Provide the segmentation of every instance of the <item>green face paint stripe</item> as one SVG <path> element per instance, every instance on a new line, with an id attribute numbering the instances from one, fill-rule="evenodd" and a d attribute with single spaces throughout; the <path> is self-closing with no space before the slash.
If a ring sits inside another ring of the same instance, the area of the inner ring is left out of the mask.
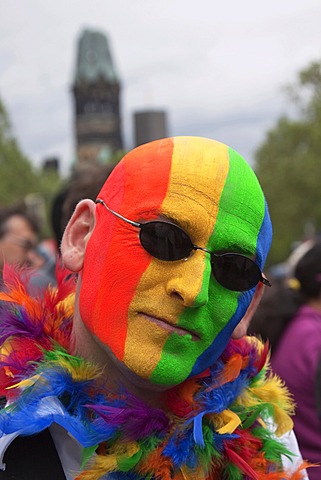
<path id="1" fill-rule="evenodd" d="M 254 173 L 249 167 L 243 158 L 237 152 L 228 147 L 230 162 L 230 167 L 228 176 L 221 196 L 220 203 L 224 207 L 220 208 L 217 219 L 213 238 L 214 242 L 211 246 L 211 240 L 208 248 L 215 248 L 215 250 L 226 249 L 241 248 L 245 251 L 239 251 L 239 253 L 249 254 L 255 254 L 257 239 L 265 214 L 265 202 L 263 194 L 260 188 L 258 188 L 258 181 Z M 244 228 L 244 218 L 247 218 L 248 222 L 246 226 L 251 228 Z M 231 245 L 225 245 L 228 238 Z M 251 210 L 251 205 L 255 205 L 255 209 Z M 242 181 L 239 181 L 241 175 Z"/>
<path id="2" fill-rule="evenodd" d="M 213 237 L 209 243 L 208 248 L 214 251 L 222 249 L 255 255 L 260 231 L 265 217 L 265 201 L 257 179 L 242 157 L 232 149 L 229 149 L 230 167 L 229 173 L 220 201 L 220 207 Z M 224 289 L 213 280 L 209 287 L 216 289 L 208 296 L 221 306 L 222 317 L 215 315 L 215 319 L 224 318 L 224 323 L 219 324 L 216 336 L 209 347 L 196 361 L 191 375 L 195 375 L 206 369 L 210 363 L 215 361 L 223 351 L 236 325 L 244 314 L 252 297 L 249 293 L 241 295 L 237 292 L 229 292 L 229 295 L 224 294 Z"/>
<path id="3" fill-rule="evenodd" d="M 241 156 L 235 150 L 228 148 L 230 167 L 219 204 L 225 207 L 219 209 L 213 233 L 206 247 L 214 251 L 236 249 L 241 253 L 250 255 L 255 253 L 258 235 L 265 213 L 265 204 L 263 195 L 258 185 L 256 177 Z M 224 295 L 224 289 L 212 278 L 209 258 L 206 263 L 202 290 L 199 295 L 204 295 L 203 289 L 209 288 L 208 309 L 200 309 L 199 313 L 191 309 L 185 310 L 179 319 L 178 325 L 183 326 L 197 323 L 203 330 L 208 332 L 201 346 L 199 342 L 191 342 L 187 337 L 185 345 L 189 352 L 184 367 L 175 362 L 175 352 L 177 347 L 176 334 L 171 335 L 167 341 L 160 361 L 151 377 L 157 379 L 157 383 L 162 383 L 162 366 L 169 362 L 179 381 L 188 377 L 197 362 L 199 372 L 203 371 L 201 358 L 204 351 L 209 348 L 218 334 L 226 324 L 226 318 L 232 318 L 237 309 L 239 296 L 238 292 L 231 292 L 228 296 Z M 215 315 L 216 304 L 220 305 L 219 310 L 224 313 L 224 323 L 216 323 L 220 315 Z M 248 201 L 249 195 L 253 197 L 250 203 L 255 202 L 256 207 L 254 217 Z M 208 316 L 209 310 L 216 319 L 215 325 Z M 248 218 L 249 222 L 244 229 L 244 218 Z M 238 181 L 242 174 L 242 182 Z M 208 366 L 204 364 L 204 370 Z M 228 238 L 230 244 L 226 243 Z M 237 184 L 237 193 L 235 190 Z"/>
<path id="4" fill-rule="evenodd" d="M 230 164 L 229 173 L 220 199 L 219 210 L 214 233 L 208 244 L 208 248 L 213 251 L 228 250 L 255 256 L 259 234 L 265 215 L 265 200 L 257 179 L 255 175 L 243 158 L 232 149 L 228 148 Z M 207 351 L 196 360 L 192 373 L 193 375 L 207 368 L 209 358 L 216 360 L 225 347 L 235 326 L 228 327 L 228 323 L 237 321 L 235 315 L 238 310 L 238 322 L 245 312 L 251 297 L 250 295 L 241 295 L 237 292 L 230 292 L 226 296 L 226 290 L 212 278 L 210 285 L 209 304 L 213 302 L 213 312 L 216 304 L 220 303 L 221 316 L 215 315 L 216 327 L 216 334 Z M 219 334 L 219 344 L 216 340 Z M 222 323 L 217 321 L 222 318 Z"/>
<path id="5" fill-rule="evenodd" d="M 160 360 L 151 376 L 151 380 L 162 384 L 162 370 L 167 371 L 169 363 L 171 367 L 173 383 L 177 383 L 187 378 L 192 370 L 197 359 L 212 343 L 214 325 L 208 317 L 209 313 L 208 309 L 201 311 L 195 319 L 195 309 L 186 309 L 178 319 L 177 325 L 182 326 L 190 326 L 196 321 L 200 328 L 196 328 L 197 331 L 208 331 L 203 343 L 192 341 L 186 337 L 186 349 L 188 353 L 185 357 L 184 366 L 181 361 L 176 361 L 177 343 L 177 334 L 171 334 L 165 344 Z M 209 285 L 213 282 L 211 278 L 211 271 L 210 258 L 208 254 L 204 254 L 205 267 L 203 276 L 202 287 L 197 297 L 196 302 L 202 303 L 201 300 L 209 296 Z M 223 190 L 227 177 L 218 180 Z M 228 147 L 226 151 L 226 172 L 228 176 Z M 180 338 L 180 351 L 182 348 L 182 338 Z M 213 299 L 209 298 L 208 302 L 213 304 Z M 220 170 L 216 175 L 222 174 Z M 207 327 L 210 323 L 212 329 Z M 214 237 L 212 232 L 210 238 Z M 219 290 L 224 287 L 219 286 Z M 216 228 L 214 224 L 213 231 Z"/>

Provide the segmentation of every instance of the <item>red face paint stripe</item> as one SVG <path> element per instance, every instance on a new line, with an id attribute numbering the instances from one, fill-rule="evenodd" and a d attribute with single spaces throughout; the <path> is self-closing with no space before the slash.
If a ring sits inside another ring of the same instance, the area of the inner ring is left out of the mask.
<path id="1" fill-rule="evenodd" d="M 81 314 L 90 330 L 104 343 L 110 346 L 114 354 L 119 360 L 123 359 L 127 331 L 128 309 L 131 302 L 136 293 L 136 289 L 142 275 L 150 263 L 151 259 L 141 247 L 132 244 L 135 239 L 135 228 L 127 241 L 124 232 L 128 233 L 128 229 L 123 222 L 107 212 L 103 206 L 98 205 L 97 224 L 89 245 L 86 263 L 89 265 L 86 277 L 87 285 L 83 285 L 82 292 L 88 287 L 94 289 L 87 283 L 94 282 L 96 278 L 100 287 L 95 290 L 94 302 L 86 305 L 81 301 L 82 309 Z M 149 144 L 140 147 L 123 159 L 122 165 L 116 168 L 112 175 L 100 192 L 99 196 L 114 210 L 133 220 L 148 219 L 148 212 L 153 211 L 153 216 L 157 216 L 164 198 L 167 192 L 171 167 L 173 144 L 171 138 L 161 141 L 158 151 L 155 153 Z M 124 275 L 121 283 L 113 283 L 113 273 L 114 269 L 124 272 L 131 271 L 130 279 Z M 104 317 L 109 318 L 114 309 L 117 303 L 118 318 L 104 321 Z M 101 256 L 97 259 L 97 252 L 101 252 Z M 93 270 L 93 262 L 98 263 Z M 95 275 L 91 275 L 91 270 L 95 271 Z M 135 255 L 130 255 L 133 248 Z M 87 293 L 86 298 L 91 298 Z"/>
<path id="2" fill-rule="evenodd" d="M 110 215 L 106 222 L 106 212 L 98 206 L 96 208 L 96 222 L 95 231 L 89 241 L 86 251 L 86 259 L 84 263 L 84 268 L 81 274 L 83 278 L 82 282 L 83 286 L 80 292 L 80 310 L 81 316 L 91 331 L 99 337 L 99 331 L 104 326 L 100 324 L 99 320 L 102 308 L 107 309 L 112 307 L 108 305 L 109 296 L 105 293 L 109 290 L 108 279 L 104 273 L 106 270 L 106 265 L 112 243 L 112 234 L 116 221 L 116 217 Z M 124 165 L 119 165 L 119 167 L 113 171 L 108 180 L 113 186 L 117 192 L 117 196 L 114 203 L 114 208 L 117 209 L 121 204 L 123 199 L 126 173 Z M 107 335 L 110 328 L 107 321 L 104 327 Z M 99 285 L 99 288 L 92 288 L 92 285 Z M 102 196 L 104 187 L 98 196 Z M 91 295 L 87 295 L 90 290 Z"/>

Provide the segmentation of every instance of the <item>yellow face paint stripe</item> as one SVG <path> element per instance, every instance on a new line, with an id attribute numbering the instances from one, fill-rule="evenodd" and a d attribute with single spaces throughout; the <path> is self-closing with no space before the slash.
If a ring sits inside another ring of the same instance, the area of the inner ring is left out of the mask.
<path id="1" fill-rule="evenodd" d="M 211 218 L 210 222 L 203 222 L 198 218 L 192 218 L 193 230 L 189 230 L 194 243 L 200 246 L 206 247 L 210 238 L 213 234 L 219 210 L 219 204 L 228 174 L 229 168 L 229 157 L 226 145 L 208 140 L 208 145 L 204 146 L 204 139 L 192 138 L 186 143 L 174 144 L 174 154 L 177 158 L 175 174 L 172 174 L 172 191 L 174 190 L 173 183 L 177 184 L 176 191 L 182 192 L 183 196 L 192 198 L 194 203 L 202 205 L 205 219 Z M 187 378 L 193 368 L 195 360 L 202 354 L 205 347 L 198 342 L 190 341 L 188 348 L 189 353 L 186 362 L 176 362 L 175 350 L 177 349 L 177 342 L 174 336 L 170 336 L 162 351 L 161 358 L 152 375 L 152 381 L 162 384 L 165 380 L 164 374 L 166 364 L 171 364 L 171 368 L 183 379 Z M 193 254 L 203 259 L 203 265 L 202 272 L 196 272 L 194 266 L 191 282 L 195 289 L 193 293 L 190 287 L 189 292 L 195 297 L 194 306 L 205 304 L 208 300 L 210 272 L 205 270 L 206 262 L 209 266 L 209 255 L 197 252 Z M 191 218 L 190 204 L 175 195 L 167 195 L 163 204 L 163 209 L 166 213 L 167 204 L 170 209 L 175 203 L 175 209 L 181 212 L 181 218 Z M 192 270 L 190 263 L 194 261 L 193 256 L 186 262 L 181 262 L 180 267 L 181 277 L 183 284 Z M 185 159 L 190 154 L 191 161 L 187 163 Z M 193 316 L 192 309 L 186 309 L 190 313 L 189 317 Z M 176 287 L 180 288 L 179 282 L 176 280 Z M 188 229 L 182 222 L 181 227 Z M 183 315 L 179 320 L 180 326 Z M 199 259 L 196 266 L 200 266 Z"/>
<path id="2" fill-rule="evenodd" d="M 189 232 L 194 242 L 205 247 L 209 238 L 213 232 L 218 212 L 219 202 L 228 172 L 229 164 L 227 146 L 209 140 L 207 146 L 203 145 L 205 140 L 194 137 L 179 137 L 175 139 L 172 161 L 171 172 L 168 190 L 163 202 L 160 213 L 173 219 L 173 213 L 177 212 L 179 224 Z M 176 288 L 179 288 L 180 280 L 185 281 L 191 270 L 189 262 L 176 262 L 168 270 L 168 264 L 153 259 L 144 273 L 138 285 L 135 296 L 130 307 L 130 311 L 140 311 L 140 302 L 150 305 L 150 314 L 161 315 L 162 311 L 170 311 L 171 323 L 176 324 L 185 307 L 182 302 L 174 302 L 170 299 L 167 308 L 168 294 L 164 294 L 164 284 L 170 282 L 170 276 L 176 275 Z M 140 369 L 137 373 L 145 378 L 150 378 L 160 363 L 166 368 L 166 364 L 171 365 L 173 356 L 164 351 L 164 346 L 172 333 L 141 315 L 129 320 L 125 348 L 124 363 L 130 367 L 131 357 L 140 355 Z M 194 270 L 193 287 L 190 295 L 195 298 L 202 294 L 207 295 L 207 289 L 202 289 L 205 269 L 205 255 L 200 252 L 204 261 L 197 264 L 198 272 Z M 204 213 L 211 221 L 203 224 L 193 215 L 200 215 L 192 210 L 195 202 L 204 208 Z M 153 294 L 152 298 L 144 298 L 144 293 L 152 290 Z M 193 232 L 188 226 L 193 225 Z M 142 332 L 144 341 L 142 346 Z"/>

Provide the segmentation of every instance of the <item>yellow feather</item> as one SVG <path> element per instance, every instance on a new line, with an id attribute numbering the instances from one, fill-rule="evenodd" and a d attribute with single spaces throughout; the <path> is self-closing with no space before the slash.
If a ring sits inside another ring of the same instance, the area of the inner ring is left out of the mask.
<path id="1" fill-rule="evenodd" d="M 62 316 L 65 317 L 70 317 L 73 315 L 74 311 L 75 297 L 75 293 L 73 292 L 70 294 L 65 298 L 57 304 L 57 310 L 62 312 Z"/>
<path id="2" fill-rule="evenodd" d="M 282 408 L 275 406 L 275 417 L 276 425 L 277 427 L 275 432 L 277 436 L 281 436 L 287 432 L 293 429 L 293 422 L 290 416 L 282 410 Z"/>
<path id="3" fill-rule="evenodd" d="M 257 398 L 264 402 L 269 402 L 284 409 L 290 415 L 294 414 L 294 403 L 291 395 L 285 386 L 284 382 L 276 375 L 272 375 L 272 376 L 268 378 L 263 386 L 256 387 L 252 387 L 250 390 L 253 395 Z"/>
<path id="4" fill-rule="evenodd" d="M 15 388 L 26 388 L 34 385 L 36 382 L 40 377 L 40 375 L 34 375 L 34 376 L 27 379 L 23 380 L 16 384 L 8 387 L 6 388 L 7 390 Z"/>
<path id="5" fill-rule="evenodd" d="M 116 442 L 108 451 L 108 455 L 97 455 L 94 460 L 90 468 L 80 474 L 75 480 L 98 480 L 102 477 L 107 473 L 118 470 L 118 464 L 117 459 L 119 460 L 123 457 L 130 457 L 134 455 L 138 452 L 140 448 L 137 442 L 127 442 L 129 443 Z"/>
<path id="6" fill-rule="evenodd" d="M 119 457 L 122 456 L 127 457 L 131 457 L 137 453 L 138 452 L 140 448 L 137 442 L 132 441 L 132 442 L 125 443 L 117 441 L 109 450 L 109 451 Z"/>
<path id="7" fill-rule="evenodd" d="M 204 471 L 201 467 L 192 470 L 185 466 L 184 466 L 180 468 L 181 474 L 181 476 L 178 476 L 178 475 L 174 477 L 174 480 L 180 480 L 181 477 L 184 480 L 191 480 L 189 479 L 198 480 L 205 480 L 205 476 Z"/>
<path id="8" fill-rule="evenodd" d="M 52 363 L 57 363 L 57 365 L 62 367 L 69 372 L 72 377 L 74 381 L 81 381 L 90 379 L 97 378 L 101 373 L 100 369 L 95 365 L 88 362 L 82 363 L 78 365 L 72 364 L 70 361 L 69 356 L 64 357 L 63 355 L 60 355 L 58 361 Z"/>
<path id="9" fill-rule="evenodd" d="M 293 422 L 290 416 L 294 414 L 295 406 L 292 398 L 283 381 L 277 375 L 271 375 L 270 377 L 255 384 L 255 386 L 251 388 L 237 399 L 237 403 L 249 407 L 257 405 L 258 401 L 264 403 L 269 403 L 273 407 L 274 419 L 276 426 L 276 435 L 280 436 L 293 428 Z"/>
<path id="10" fill-rule="evenodd" d="M 230 410 L 224 410 L 220 415 L 223 421 L 224 425 L 216 431 L 220 434 L 233 433 L 237 427 L 241 424 L 241 420 L 238 415 Z"/>
<path id="11" fill-rule="evenodd" d="M 114 471 L 118 469 L 116 455 L 112 454 L 113 455 L 97 455 L 91 468 L 86 470 L 78 475 L 75 480 L 98 480 L 102 478 L 105 474 Z"/>

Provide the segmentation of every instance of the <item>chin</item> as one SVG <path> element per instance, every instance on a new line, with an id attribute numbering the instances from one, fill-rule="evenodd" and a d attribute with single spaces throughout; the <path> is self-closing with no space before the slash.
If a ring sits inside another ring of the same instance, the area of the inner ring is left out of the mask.
<path id="1" fill-rule="evenodd" d="M 173 378 L 168 378 L 165 382 L 157 381 L 157 379 L 152 380 L 148 375 L 144 376 L 141 372 L 142 365 L 139 362 L 138 369 L 135 368 L 135 362 L 133 358 L 133 365 L 129 365 L 117 358 L 113 353 L 110 347 L 102 342 L 96 337 L 93 337 L 97 347 L 92 351 L 91 359 L 97 363 L 103 370 L 107 380 L 110 379 L 114 385 L 120 388 L 126 388 L 131 391 L 138 389 L 153 392 L 161 392 L 171 388 L 181 381 L 175 382 Z"/>

